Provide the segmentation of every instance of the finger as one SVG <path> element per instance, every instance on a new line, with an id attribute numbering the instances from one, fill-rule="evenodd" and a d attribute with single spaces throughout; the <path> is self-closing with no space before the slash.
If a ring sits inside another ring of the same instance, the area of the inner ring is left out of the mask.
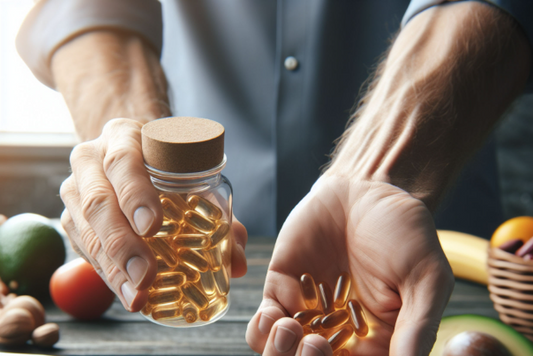
<path id="1" fill-rule="evenodd" d="M 406 285 L 400 289 L 402 304 L 391 340 L 391 356 L 410 356 L 427 355 L 431 350 L 435 341 L 442 314 L 453 289 L 454 280 L 450 267 L 443 264 L 432 271 L 413 273 Z"/>
<path id="2" fill-rule="evenodd" d="M 142 124 L 134 120 L 122 119 L 115 119 L 108 122 L 103 129 L 102 140 L 107 144 L 102 147 L 104 152 L 103 169 L 116 194 L 121 210 L 125 215 L 134 231 L 141 236 L 151 236 L 157 233 L 161 225 L 163 217 L 162 208 L 158 194 L 151 181 L 144 164 L 141 145 L 141 132 Z"/>
<path id="3" fill-rule="evenodd" d="M 269 299 L 264 299 L 256 313 L 248 324 L 246 334 L 246 341 L 251 348 L 258 353 L 262 353 L 264 349 L 271 330 L 276 321 L 280 319 L 288 316 L 284 309 L 276 302 Z"/>
<path id="4" fill-rule="evenodd" d="M 247 271 L 247 262 L 245 252 L 245 247 L 247 242 L 248 236 L 246 229 L 233 215 L 232 228 L 232 235 L 233 239 L 231 255 L 232 259 L 232 278 L 237 278 L 241 277 L 245 275 Z"/>
<path id="5" fill-rule="evenodd" d="M 262 355 L 266 356 L 295 355 L 303 335 L 303 330 L 301 325 L 294 319 L 286 317 L 280 319 L 273 325 L 267 341 Z"/>
<path id="6" fill-rule="evenodd" d="M 328 342 L 324 337 L 315 334 L 311 334 L 304 337 L 300 343 L 296 353 L 297 356 L 331 356 L 333 353 L 331 347 Z"/>
<path id="7" fill-rule="evenodd" d="M 103 171 L 102 160 L 102 150 L 95 146 L 94 141 L 77 145 L 71 155 L 71 164 L 79 197 L 79 202 L 82 215 L 101 242 L 101 248 L 113 263 L 138 290 L 146 289 L 151 285 L 155 277 L 157 267 L 155 258 L 149 247 L 133 230 L 121 210 L 114 190 Z M 72 209 L 68 207 L 79 229 L 77 222 Z M 99 250 L 91 249 L 91 255 Z"/>
<path id="8" fill-rule="evenodd" d="M 66 180 L 61 187 L 61 197 L 66 207 L 66 209 L 61 218 L 64 227 L 74 248 L 92 264 L 96 271 L 108 286 L 117 296 L 127 310 L 132 312 L 139 311 L 146 303 L 148 297 L 148 293 L 147 289 L 139 291 L 133 286 L 124 273 L 118 269 L 101 248 L 100 241 L 82 215 L 79 200 L 79 196 L 71 185 L 72 181 Z"/>

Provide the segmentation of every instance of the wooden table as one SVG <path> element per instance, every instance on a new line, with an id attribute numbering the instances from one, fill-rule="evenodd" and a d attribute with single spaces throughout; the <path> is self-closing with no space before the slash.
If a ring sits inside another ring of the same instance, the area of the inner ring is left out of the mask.
<path id="1" fill-rule="evenodd" d="M 144 355 L 148 354 L 201 355 L 255 355 L 245 341 L 244 337 L 248 321 L 254 314 L 262 298 L 262 290 L 267 269 L 274 244 L 274 239 L 251 238 L 246 249 L 248 261 L 248 272 L 245 277 L 232 280 L 230 311 L 218 322 L 201 328 L 179 329 L 161 327 L 147 321 L 140 314 L 131 314 L 125 311 L 119 302 L 115 302 L 103 319 L 95 322 L 81 322 L 75 320 L 51 305 L 47 306 L 47 321 L 59 324 L 61 332 L 61 338 L 54 349 L 44 350 L 28 346 L 15 350 L 0 350 L 13 352 L 64 355 Z M 485 286 L 458 280 L 451 299 L 444 315 L 453 315 L 469 313 L 497 317 Z M 74 257 L 70 251 L 69 259 Z"/>

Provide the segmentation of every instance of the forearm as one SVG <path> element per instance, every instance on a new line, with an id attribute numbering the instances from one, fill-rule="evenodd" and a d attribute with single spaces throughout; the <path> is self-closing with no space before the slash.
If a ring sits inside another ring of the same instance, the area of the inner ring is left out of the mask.
<path id="1" fill-rule="evenodd" d="M 167 93 L 167 84 L 157 54 L 136 35 L 114 31 L 103 30 L 90 32 L 74 39 L 59 48 L 52 57 L 52 71 L 57 88 L 62 94 L 73 118 L 77 133 L 83 141 L 93 139 L 99 136 L 103 127 L 107 121 L 118 117 L 134 119 L 144 123 L 156 118 L 170 116 Z"/>
<path id="2" fill-rule="evenodd" d="M 434 7 L 416 16 L 400 33 L 378 73 L 372 88 L 364 99 L 354 122 L 344 134 L 334 154 L 332 164 L 325 174 L 342 175 L 359 179 L 385 181 L 404 189 L 434 209 L 446 187 L 456 175 L 466 160 L 480 145 L 513 99 L 522 91 L 529 73 L 531 53 L 526 39 L 512 19 L 493 7 L 477 2 L 463 2 Z"/>

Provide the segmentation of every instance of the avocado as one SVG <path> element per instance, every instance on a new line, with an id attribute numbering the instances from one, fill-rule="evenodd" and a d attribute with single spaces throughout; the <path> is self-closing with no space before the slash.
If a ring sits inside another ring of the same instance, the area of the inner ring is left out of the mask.
<path id="1" fill-rule="evenodd" d="M 494 355 L 529 356 L 533 355 L 533 344 L 524 336 L 509 326 L 495 319 L 483 316 L 470 314 L 461 315 L 446 317 L 442 319 L 435 344 L 429 356 L 490 356 Z"/>
<path id="2" fill-rule="evenodd" d="M 48 297 L 49 281 L 54 271 L 64 263 L 66 253 L 64 243 L 60 234 L 52 225 L 49 219 L 40 215 L 27 213 L 14 216 L 0 226 L 0 279 L 9 287 L 10 291 L 20 295 L 25 294 L 31 295 L 39 299 Z"/>

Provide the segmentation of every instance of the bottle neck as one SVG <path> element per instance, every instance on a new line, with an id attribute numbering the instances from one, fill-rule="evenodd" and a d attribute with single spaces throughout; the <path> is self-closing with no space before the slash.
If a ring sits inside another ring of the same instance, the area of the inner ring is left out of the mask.
<path id="1" fill-rule="evenodd" d="M 173 173 L 159 170 L 146 164 L 145 165 L 149 174 L 150 174 L 152 182 L 157 189 L 165 191 L 182 192 L 186 192 L 201 191 L 220 184 L 222 179 L 221 172 L 226 164 L 226 155 L 224 155 L 222 162 L 215 167 L 209 170 L 199 172 L 181 173 Z"/>

